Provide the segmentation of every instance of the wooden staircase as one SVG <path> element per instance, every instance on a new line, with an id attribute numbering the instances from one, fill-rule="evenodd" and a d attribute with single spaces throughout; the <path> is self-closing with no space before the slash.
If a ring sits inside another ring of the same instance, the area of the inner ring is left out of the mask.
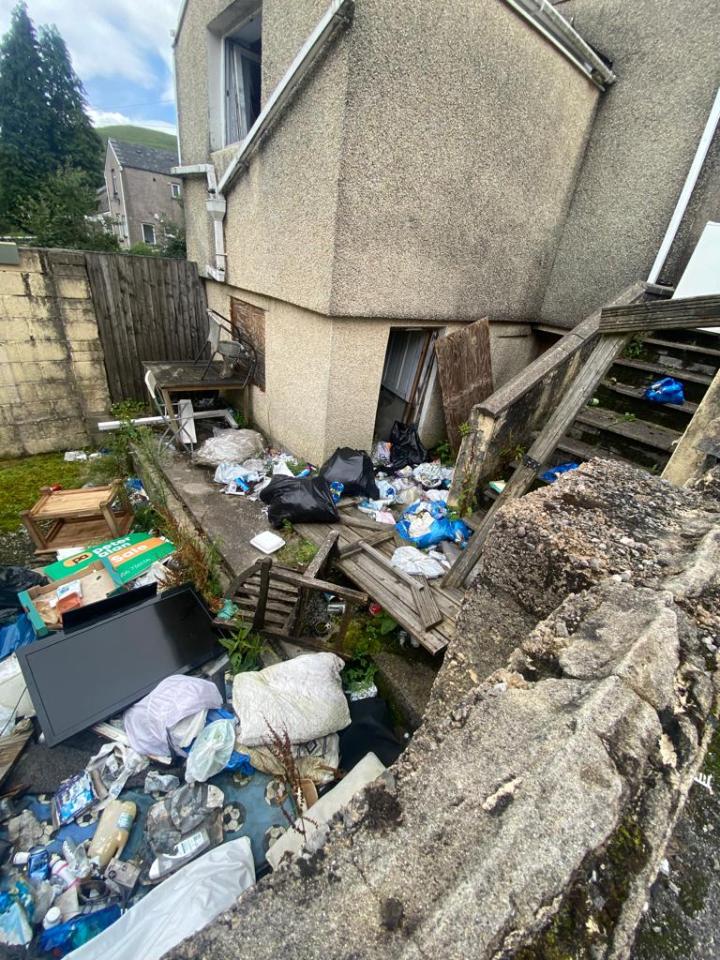
<path id="1" fill-rule="evenodd" d="M 720 366 L 720 335 L 697 330 L 664 330 L 661 336 L 651 334 L 635 337 L 596 388 L 590 405 L 583 407 L 547 461 L 548 467 L 571 461 L 582 462 L 598 456 L 630 463 L 656 473 L 660 473 Z M 652 403 L 644 398 L 644 391 L 650 384 L 666 376 L 674 377 L 684 385 L 685 401 L 682 405 Z M 551 335 L 547 327 L 544 336 Z"/>

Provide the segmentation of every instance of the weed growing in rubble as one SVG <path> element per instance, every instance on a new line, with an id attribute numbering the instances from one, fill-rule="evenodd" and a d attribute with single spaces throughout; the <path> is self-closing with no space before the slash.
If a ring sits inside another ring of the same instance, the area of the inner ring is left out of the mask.
<path id="1" fill-rule="evenodd" d="M 211 544 L 207 545 L 185 526 L 180 524 L 165 505 L 156 507 L 159 520 L 159 531 L 176 546 L 172 562 L 168 564 L 164 582 L 169 586 L 178 586 L 189 581 L 193 583 L 200 594 L 211 609 L 217 608 L 221 590 L 219 570 L 219 554 L 216 547 Z"/>
<path id="2" fill-rule="evenodd" d="M 265 643 L 262 636 L 252 630 L 252 626 L 243 622 L 237 626 L 232 637 L 220 639 L 220 643 L 228 653 L 230 672 L 234 675 L 244 672 L 259 670 L 261 666 L 261 658 Z"/>
<path id="3" fill-rule="evenodd" d="M 280 808 L 290 827 L 305 837 L 308 823 L 317 826 L 316 822 L 303 816 L 306 805 L 303 789 L 302 777 L 300 773 L 287 730 L 283 729 L 282 734 L 275 730 L 267 720 L 265 720 L 269 734 L 263 744 L 269 751 L 283 771 L 282 775 L 289 788 L 288 792 L 294 808 L 294 816 L 290 815 L 282 804 Z"/>
<path id="4" fill-rule="evenodd" d="M 437 444 L 434 453 L 436 458 L 438 458 L 443 466 L 451 466 L 454 464 L 455 460 L 450 444 L 446 441 Z"/>

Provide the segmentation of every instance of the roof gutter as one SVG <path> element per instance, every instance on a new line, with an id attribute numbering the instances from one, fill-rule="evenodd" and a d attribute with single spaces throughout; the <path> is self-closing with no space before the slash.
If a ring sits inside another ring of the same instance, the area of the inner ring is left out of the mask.
<path id="1" fill-rule="evenodd" d="M 593 82 L 602 90 L 616 81 L 616 75 L 553 5 L 546 0 L 503 0 L 537 30 Z"/>
<path id="2" fill-rule="evenodd" d="M 647 280 L 648 284 L 656 284 L 672 247 L 705 162 L 720 121 L 720 87 L 719 87 L 694 157 L 670 221 Z"/>
<path id="3" fill-rule="evenodd" d="M 292 63 L 268 99 L 256 121 L 240 145 L 220 180 L 217 191 L 221 194 L 225 194 L 238 174 L 247 167 L 252 157 L 316 60 L 336 34 L 351 23 L 354 9 L 354 0 L 332 0 L 324 14 L 294 59 Z"/>

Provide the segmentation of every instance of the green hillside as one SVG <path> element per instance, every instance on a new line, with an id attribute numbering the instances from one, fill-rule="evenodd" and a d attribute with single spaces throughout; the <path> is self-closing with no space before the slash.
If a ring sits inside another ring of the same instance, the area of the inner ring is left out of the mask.
<path id="1" fill-rule="evenodd" d="M 172 151 L 177 151 L 177 142 L 175 136 L 163 132 L 131 125 L 111 125 L 113 126 L 97 127 L 96 132 L 100 135 L 104 142 L 109 138 L 150 147 Z"/>

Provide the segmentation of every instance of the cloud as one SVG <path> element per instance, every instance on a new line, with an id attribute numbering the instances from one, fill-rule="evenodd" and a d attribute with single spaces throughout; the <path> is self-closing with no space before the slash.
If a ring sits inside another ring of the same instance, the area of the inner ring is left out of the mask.
<path id="1" fill-rule="evenodd" d="M 140 120 L 134 119 L 120 112 L 97 109 L 91 107 L 88 111 L 94 126 L 99 127 L 118 125 L 132 125 L 168 133 L 174 136 L 177 132 L 176 125 L 167 121 L 159 120 Z"/>
<path id="2" fill-rule="evenodd" d="M 168 81 L 172 68 L 171 32 L 176 25 L 181 0 L 61 0 L 28 0 L 28 11 L 36 25 L 55 23 L 68 45 L 75 68 L 84 81 L 102 77 L 129 81 L 149 91 L 155 90 L 164 95 L 168 90 Z M 9 22 L 9 11 L 0 14 L 0 27 L 4 32 Z M 158 58 L 161 63 L 162 76 L 158 76 Z M 122 103 L 122 93 L 118 91 L 118 102 Z"/>

